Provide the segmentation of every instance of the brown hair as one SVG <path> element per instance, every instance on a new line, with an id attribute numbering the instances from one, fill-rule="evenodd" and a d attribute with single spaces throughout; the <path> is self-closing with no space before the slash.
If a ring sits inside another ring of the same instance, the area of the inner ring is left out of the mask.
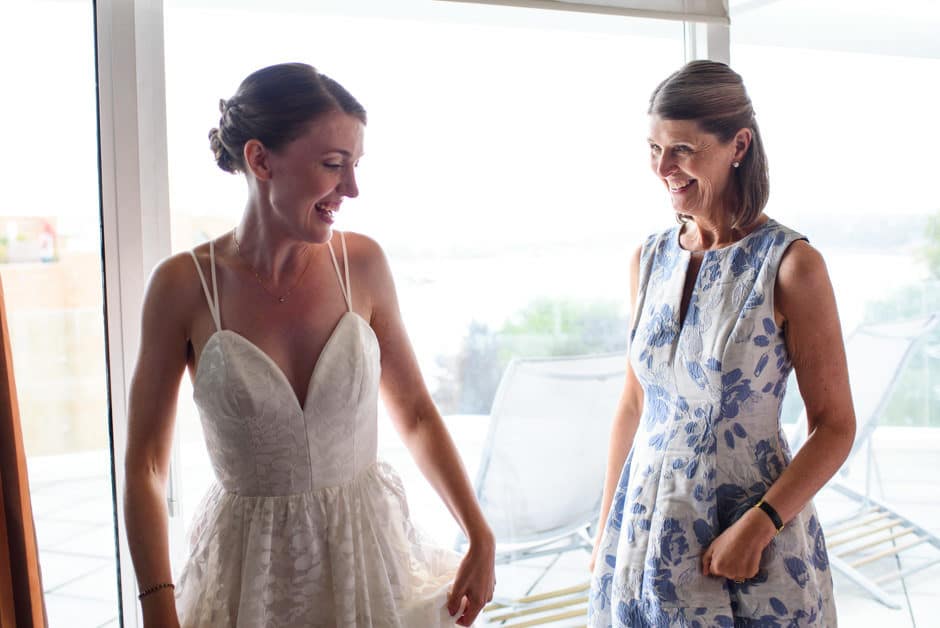
<path id="1" fill-rule="evenodd" d="M 301 63 L 286 63 L 266 67 L 256 71 L 243 80 L 234 96 L 227 100 L 221 99 L 219 105 L 221 115 L 218 128 L 212 128 L 209 133 L 210 147 L 220 168 L 229 173 L 244 171 L 243 152 L 245 143 L 251 139 L 257 139 L 269 149 L 277 150 L 303 134 L 308 124 L 321 115 L 333 111 L 340 111 L 366 122 L 366 110 L 351 94 L 336 81 L 320 73 L 312 66 Z"/>
<path id="2" fill-rule="evenodd" d="M 740 75 L 723 63 L 698 59 L 687 64 L 660 83 L 651 95 L 648 113 L 667 120 L 694 120 L 701 130 L 714 135 L 723 143 L 730 142 L 741 128 L 749 128 L 753 134 L 750 146 L 733 175 L 736 206 L 732 211 L 732 227 L 746 228 L 762 213 L 769 196 L 769 178 L 767 158 L 753 108 Z"/>

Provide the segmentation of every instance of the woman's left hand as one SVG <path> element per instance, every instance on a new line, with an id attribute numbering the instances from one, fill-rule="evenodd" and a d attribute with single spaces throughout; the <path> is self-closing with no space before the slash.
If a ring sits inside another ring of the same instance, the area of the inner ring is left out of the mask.
<path id="1" fill-rule="evenodd" d="M 487 603 L 492 600 L 495 586 L 495 544 L 491 542 L 478 542 L 471 544 L 458 569 L 447 606 L 449 612 L 459 626 L 470 626 Z"/>
<path id="2" fill-rule="evenodd" d="M 750 508 L 746 513 L 714 540 L 704 552 L 702 558 L 703 575 L 721 577 L 737 581 L 742 581 L 757 575 L 763 550 L 767 547 L 776 534 L 776 530 L 767 515 L 758 509 Z"/>

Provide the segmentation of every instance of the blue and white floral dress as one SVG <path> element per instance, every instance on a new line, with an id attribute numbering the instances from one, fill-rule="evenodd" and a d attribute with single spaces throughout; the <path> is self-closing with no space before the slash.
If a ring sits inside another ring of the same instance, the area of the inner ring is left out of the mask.
<path id="1" fill-rule="evenodd" d="M 811 503 L 765 549 L 757 576 L 739 585 L 728 579 L 702 576 L 701 556 L 710 543 L 759 500 L 792 459 L 778 419 L 791 365 L 782 329 L 775 324 L 773 294 L 779 262 L 789 244 L 804 237 L 770 219 L 741 240 L 725 248 L 706 252 L 694 285 L 684 323 L 679 325 L 679 311 L 690 254 L 679 246 L 680 226 L 650 237 L 641 250 L 637 312 L 631 332 L 630 360 L 644 391 L 644 407 L 632 448 L 628 454 L 601 541 L 590 592 L 589 625 L 593 627 L 773 627 L 836 626 L 829 562 L 819 521 Z"/>

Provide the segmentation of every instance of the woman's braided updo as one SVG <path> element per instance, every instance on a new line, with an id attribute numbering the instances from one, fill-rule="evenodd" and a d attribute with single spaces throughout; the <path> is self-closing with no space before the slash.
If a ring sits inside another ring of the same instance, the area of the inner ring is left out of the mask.
<path id="1" fill-rule="evenodd" d="M 232 173 L 245 171 L 243 152 L 246 142 L 254 138 L 271 150 L 277 150 L 301 135 L 309 124 L 319 116 L 332 111 L 340 111 L 366 122 L 366 112 L 362 106 L 343 86 L 304 63 L 286 63 L 263 68 L 248 76 L 241 84 L 233 98 L 219 100 L 220 119 L 218 127 L 209 130 L 210 147 L 218 165 L 222 170 Z"/>

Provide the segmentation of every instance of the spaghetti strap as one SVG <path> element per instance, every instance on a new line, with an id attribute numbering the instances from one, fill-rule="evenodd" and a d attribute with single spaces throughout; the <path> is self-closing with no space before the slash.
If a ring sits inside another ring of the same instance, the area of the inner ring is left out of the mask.
<path id="1" fill-rule="evenodd" d="M 211 296 L 205 275 L 193 250 L 188 251 L 192 257 L 198 273 L 206 298 L 209 309 L 216 327 L 216 331 L 221 331 L 220 313 L 218 299 L 218 292 L 214 253 L 214 245 L 212 241 L 209 242 L 210 256 L 210 264 L 212 283 L 212 292 Z"/>
<path id="2" fill-rule="evenodd" d="M 345 277 L 345 283 L 339 268 L 338 262 L 332 247 L 332 240 L 328 241 L 328 247 L 338 281 L 340 286 L 349 311 L 353 311 L 352 305 L 351 288 L 349 273 L 349 267 L 346 243 L 344 232 L 339 232 L 340 236 L 344 263 Z"/>

